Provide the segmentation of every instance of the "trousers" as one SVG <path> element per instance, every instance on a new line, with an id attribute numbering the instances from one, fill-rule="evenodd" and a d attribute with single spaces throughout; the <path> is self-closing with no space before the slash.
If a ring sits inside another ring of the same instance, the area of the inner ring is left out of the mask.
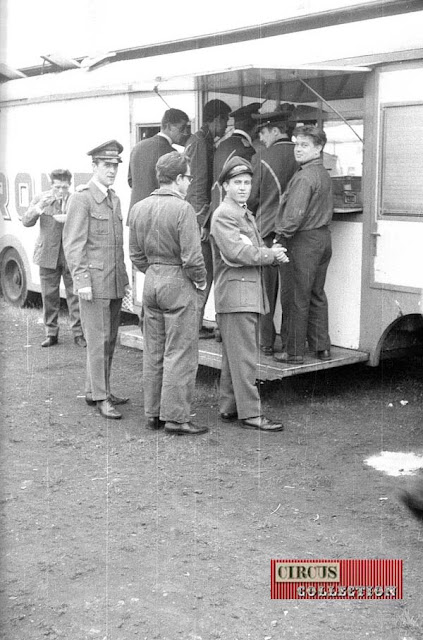
<path id="1" fill-rule="evenodd" d="M 203 322 L 205 308 L 207 301 L 211 288 L 213 280 L 213 262 L 211 244 L 210 239 L 201 242 L 201 247 L 207 273 L 206 278 L 206 288 L 203 293 L 202 305 L 200 309 L 199 316 L 199 329 L 201 329 Z"/>
<path id="2" fill-rule="evenodd" d="M 330 230 L 327 226 L 316 229 L 298 232 L 291 238 L 286 240 L 286 245 L 290 262 L 280 266 L 281 286 L 281 296 L 283 315 L 281 336 L 283 349 L 290 355 L 303 356 L 307 340 L 310 351 L 330 350 L 330 341 L 328 325 L 328 303 L 324 288 L 328 266 L 332 255 Z"/>
<path id="3" fill-rule="evenodd" d="M 220 380 L 219 405 L 221 413 L 232 413 L 236 411 L 240 420 L 261 415 L 261 402 L 258 390 L 255 384 L 258 358 L 259 320 L 259 314 L 251 312 L 234 312 L 232 313 L 219 313 L 217 318 L 222 338 L 222 366 Z"/>
<path id="4" fill-rule="evenodd" d="M 40 267 L 40 276 L 41 292 L 43 304 L 43 320 L 45 327 L 47 336 L 57 336 L 59 332 L 59 325 L 58 321 L 60 306 L 60 282 L 62 277 L 65 287 L 71 329 L 75 337 L 82 335 L 79 305 L 79 300 L 77 295 L 73 293 L 73 283 L 71 274 L 67 266 L 63 255 L 59 260 L 56 268 L 52 268 Z"/>
<path id="5" fill-rule="evenodd" d="M 273 348 L 276 336 L 276 332 L 274 324 L 274 318 L 276 307 L 279 284 L 279 271 L 278 266 L 271 265 L 269 266 L 262 266 L 262 282 L 268 298 L 270 309 L 269 313 L 260 316 L 259 320 L 260 336 L 260 345 L 266 347 L 271 347 Z M 273 243 L 274 233 L 262 239 L 264 243 L 267 247 L 271 247 Z"/>
<path id="6" fill-rule="evenodd" d="M 160 417 L 161 420 L 181 423 L 190 421 L 191 405 L 193 399 L 198 365 L 198 321 L 200 308 L 203 303 L 204 292 L 197 291 L 180 266 L 152 264 L 146 272 L 143 294 L 143 331 L 144 343 L 143 366 L 144 404 L 146 417 Z"/>
<path id="7" fill-rule="evenodd" d="M 85 392 L 92 394 L 93 400 L 98 401 L 106 399 L 110 393 L 110 378 L 112 361 L 117 339 L 122 299 L 95 299 L 91 301 L 80 299 L 81 320 L 84 333 L 87 343 L 87 359 Z"/>

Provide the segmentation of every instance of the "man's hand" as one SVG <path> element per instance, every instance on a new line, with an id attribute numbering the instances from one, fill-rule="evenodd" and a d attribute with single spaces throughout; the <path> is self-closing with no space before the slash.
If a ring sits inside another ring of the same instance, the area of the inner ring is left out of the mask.
<path id="1" fill-rule="evenodd" d="M 78 295 L 81 299 L 85 300 L 90 301 L 93 299 L 92 291 L 92 287 L 83 287 L 79 289 L 78 290 Z"/>
<path id="2" fill-rule="evenodd" d="M 208 241 L 210 232 L 208 228 L 202 227 L 201 230 L 201 241 L 204 242 Z"/>
<path id="3" fill-rule="evenodd" d="M 130 294 L 132 291 L 132 289 L 129 283 L 124 287 L 124 294 L 125 296 Z"/>
<path id="4" fill-rule="evenodd" d="M 272 251 L 276 260 L 280 263 L 287 263 L 289 262 L 289 258 L 286 254 L 287 249 L 278 244 L 273 244 L 272 248 L 271 246 L 271 251 Z"/>

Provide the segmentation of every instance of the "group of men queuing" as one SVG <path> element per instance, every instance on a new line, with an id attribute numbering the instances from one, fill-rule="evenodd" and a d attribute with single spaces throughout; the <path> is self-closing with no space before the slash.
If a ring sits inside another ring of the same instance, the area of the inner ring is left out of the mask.
<path id="1" fill-rule="evenodd" d="M 233 111 L 224 101 L 213 99 L 204 106 L 202 127 L 190 137 L 188 114 L 178 109 L 169 109 L 164 113 L 159 134 L 135 144 L 130 156 L 128 182 L 132 190 L 129 217 L 130 257 L 135 267 L 145 274 L 142 317 L 144 344 L 143 374 L 145 411 L 148 428 L 178 434 L 196 435 L 207 432 L 207 426 L 193 424 L 190 419 L 198 360 L 198 339 L 213 338 L 213 331 L 203 325 L 204 310 L 213 280 L 218 338 L 222 343 L 222 367 L 220 383 L 220 419 L 226 422 L 238 420 L 242 427 L 264 431 L 282 431 L 282 422 L 263 416 L 256 380 L 256 367 L 260 352 L 281 362 L 302 363 L 307 345 L 321 360 L 331 359 L 327 300 L 323 289 L 331 252 L 329 225 L 332 215 L 331 180 L 321 161 L 327 136 L 315 126 L 302 126 L 295 130 L 295 143 L 291 142 L 293 106 L 284 104 L 275 113 L 259 113 L 261 103 L 253 103 Z M 86 403 L 96 406 L 103 418 L 121 419 L 117 406 L 129 400 L 111 393 L 110 374 L 123 296 L 131 290 L 124 263 L 122 211 L 113 187 L 123 147 L 113 139 L 88 152 L 92 160 L 93 178 L 68 198 L 71 175 L 66 171 L 51 173 L 52 189 L 34 200 L 22 222 L 31 227 L 40 216 L 40 235 L 55 228 L 59 248 L 56 261 L 48 250 L 49 264 L 39 261 L 47 337 L 42 346 L 57 344 L 58 289 L 62 275 L 65 282 L 75 343 L 87 346 Z M 276 333 L 274 319 L 278 290 L 282 300 L 282 352 L 274 353 Z M 225 133 L 229 117 L 234 117 L 234 130 L 218 144 Z M 186 146 L 183 153 L 175 150 L 175 145 Z"/>

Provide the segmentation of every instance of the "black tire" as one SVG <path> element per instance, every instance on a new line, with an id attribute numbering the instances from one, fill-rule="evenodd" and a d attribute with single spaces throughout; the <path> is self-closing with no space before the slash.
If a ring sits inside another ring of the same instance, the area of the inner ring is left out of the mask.
<path id="1" fill-rule="evenodd" d="M 0 284 L 2 293 L 6 301 L 13 306 L 24 307 L 28 295 L 27 282 L 25 267 L 22 259 L 18 252 L 13 248 L 8 248 L 1 259 L 0 280 Z"/>

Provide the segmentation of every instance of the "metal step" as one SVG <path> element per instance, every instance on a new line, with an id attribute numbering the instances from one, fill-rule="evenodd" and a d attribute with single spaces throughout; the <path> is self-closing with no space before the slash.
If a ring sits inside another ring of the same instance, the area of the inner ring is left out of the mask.
<path id="1" fill-rule="evenodd" d="M 295 375 L 306 373 L 368 361 L 369 353 L 360 351 L 333 346 L 331 348 L 332 360 L 323 362 L 317 359 L 310 354 L 306 354 L 304 364 L 283 364 L 275 362 L 272 356 L 266 356 L 260 353 L 257 371 L 257 380 L 276 380 Z M 213 368 L 221 369 L 221 344 L 213 340 L 199 340 L 199 364 Z M 122 326 L 119 331 L 121 345 L 143 350 L 143 338 L 139 326 Z"/>

